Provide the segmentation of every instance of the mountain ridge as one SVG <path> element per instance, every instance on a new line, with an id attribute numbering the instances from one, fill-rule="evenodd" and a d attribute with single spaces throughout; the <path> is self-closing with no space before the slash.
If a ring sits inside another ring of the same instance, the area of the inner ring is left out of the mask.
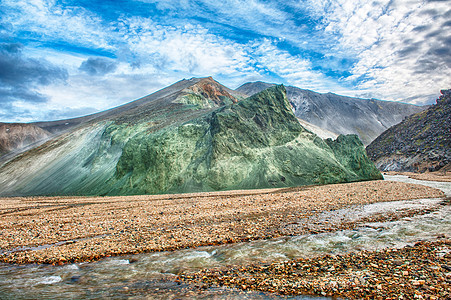
<path id="1" fill-rule="evenodd" d="M 376 164 L 378 168 L 384 171 L 414 171 L 418 172 L 431 171 L 437 171 L 451 163 L 451 90 L 441 90 L 441 96 L 437 99 L 436 104 L 424 111 L 410 116 L 397 125 L 391 127 L 384 132 L 366 148 L 368 155 Z"/>
<path id="2" fill-rule="evenodd" d="M 386 129 L 393 125 L 398 123 L 407 116 L 427 108 L 419 107 L 410 104 L 371 99 L 363 99 L 343 96 L 332 93 L 327 93 L 323 94 L 291 86 L 287 86 L 287 95 L 294 110 L 297 117 L 323 129 L 338 134 L 357 134 L 366 146 Z M 235 90 L 250 95 L 275 84 L 258 81 L 246 83 Z"/>
<path id="3" fill-rule="evenodd" d="M 174 109 L 181 105 L 190 105 L 195 109 L 210 109 L 223 105 L 219 101 L 234 102 L 244 98 L 242 94 L 226 87 L 217 82 L 211 77 L 199 78 L 184 79 L 144 97 L 110 109 L 89 115 L 74 118 L 51 121 L 46 121 L 27 123 L 19 123 L 32 128 L 36 126 L 49 133 L 47 137 L 35 141 L 37 146 L 45 142 L 49 138 L 56 138 L 65 133 L 71 132 L 90 123 L 111 120 L 119 120 L 126 123 L 131 121 L 139 115 L 145 114 L 150 111 L 153 115 L 160 105 L 163 110 Z M 4 162 L 14 157 L 14 154 L 18 154 L 29 148 L 17 147 L 0 153 L 0 162 Z M 202 89 L 206 89 L 206 96 L 209 97 L 208 93 L 214 94 L 215 98 L 210 101 L 201 94 Z M 185 98 L 195 102 L 191 102 L 183 103 Z M 172 103 L 170 107 L 165 107 L 168 102 Z M 29 134 L 24 132 L 24 139 Z M 6 139 L 3 143 L 10 143 Z M 201 87 L 196 88 L 197 85 L 201 85 Z"/>
<path id="4" fill-rule="evenodd" d="M 301 185 L 381 179 L 380 173 L 366 155 L 363 145 L 356 136 L 340 137 L 335 143 L 325 141 L 301 126 L 292 111 L 283 86 L 274 87 L 250 98 L 235 102 L 225 93 L 211 99 L 195 93 L 190 103 L 180 103 L 180 98 L 189 95 L 182 84 L 177 86 L 178 90 L 161 93 L 162 97 L 150 95 L 153 100 L 144 105 L 145 110 L 135 115 L 133 109 L 119 113 L 113 117 L 85 123 L 72 132 L 66 132 L 40 146 L 25 152 L 0 167 L 0 193 L 4 196 L 31 195 L 118 195 L 201 191 Z M 213 100 L 221 100 L 219 105 Z M 221 92 L 222 87 L 215 90 Z"/>

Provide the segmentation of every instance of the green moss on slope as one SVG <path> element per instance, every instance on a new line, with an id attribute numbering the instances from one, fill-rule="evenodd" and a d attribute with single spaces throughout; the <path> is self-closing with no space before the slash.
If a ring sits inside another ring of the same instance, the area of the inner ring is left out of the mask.
<path id="1" fill-rule="evenodd" d="M 277 86 L 264 91 L 236 104 L 223 107 L 213 112 L 179 126 L 170 127 L 154 134 L 140 134 L 129 140 L 117 165 L 117 172 L 111 183 L 114 187 L 110 194 L 128 194 L 209 191 L 214 190 L 292 186 L 298 185 L 331 183 L 372 179 L 380 179 L 381 175 L 367 158 L 362 144 L 357 137 L 342 137 L 335 142 L 326 143 L 315 135 L 305 130 L 299 123 L 292 112 L 283 86 Z"/>
<path id="2" fill-rule="evenodd" d="M 133 122 L 107 121 L 90 124 L 29 151 L 0 168 L 0 193 L 4 196 L 31 195 L 120 195 L 189 192 L 276 187 L 334 183 L 382 178 L 380 174 L 366 156 L 362 144 L 356 136 L 341 136 L 335 141 L 324 141 L 301 126 L 293 114 L 283 86 L 275 86 L 240 102 L 214 109 L 193 109 L 193 103 L 158 105 L 158 109 L 141 112 L 145 116 L 133 115 Z"/>

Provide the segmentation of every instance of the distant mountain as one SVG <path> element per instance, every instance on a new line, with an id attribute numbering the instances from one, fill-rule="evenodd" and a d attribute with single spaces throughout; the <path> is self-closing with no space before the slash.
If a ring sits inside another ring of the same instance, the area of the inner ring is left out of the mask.
<path id="1" fill-rule="evenodd" d="M 228 189 L 277 187 L 381 179 L 380 173 L 366 155 L 363 145 L 356 135 L 338 137 L 335 141 L 323 140 L 300 125 L 292 111 L 283 86 L 277 86 L 243 100 L 242 95 L 223 86 L 211 78 L 201 78 L 181 81 L 144 98 L 111 110 L 77 119 L 45 123 L 40 126 L 60 135 L 37 147 L 23 153 L 0 166 L 0 196 L 32 195 L 117 195 L 224 190 Z"/>
<path id="2" fill-rule="evenodd" d="M 47 139 L 51 136 L 51 133 L 37 126 L 32 124 L 12 123 L 0 123 L 0 157 L 8 153 L 22 150 L 23 149 L 40 141 Z"/>
<path id="3" fill-rule="evenodd" d="M 422 111 L 427 108 L 402 103 L 376 100 L 372 99 L 370 100 L 341 96 L 332 93 L 322 94 L 307 90 L 302 89 L 295 87 L 287 86 L 287 96 L 292 106 L 297 117 L 321 128 L 337 135 L 342 134 L 357 134 L 365 145 L 374 140 L 377 136 L 390 127 L 402 121 L 407 116 Z M 243 85 L 236 90 L 247 95 L 252 95 L 275 84 L 260 82 L 251 82 Z"/>
<path id="4" fill-rule="evenodd" d="M 434 171 L 441 169 L 451 163 L 451 90 L 441 90 L 442 95 L 437 100 L 435 105 L 424 111 L 413 115 L 407 118 L 399 124 L 388 129 L 372 142 L 366 149 L 369 156 L 376 164 L 379 169 L 385 171 L 417 171 L 422 172 L 427 170 Z"/>

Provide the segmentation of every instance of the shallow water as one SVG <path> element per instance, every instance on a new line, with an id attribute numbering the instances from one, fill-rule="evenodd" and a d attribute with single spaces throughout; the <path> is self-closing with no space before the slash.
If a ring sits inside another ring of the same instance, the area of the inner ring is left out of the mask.
<path id="1" fill-rule="evenodd" d="M 450 205 L 441 205 L 441 199 L 422 199 L 424 200 L 388 202 L 361 206 L 324 213 L 317 217 L 316 221 L 326 219 L 330 221 L 345 219 L 354 220 L 380 213 L 406 209 L 435 208 L 433 212 L 392 222 L 368 223 L 353 230 L 343 230 L 334 232 L 290 237 L 220 246 L 205 247 L 168 252 L 151 253 L 110 258 L 91 263 L 80 263 L 62 266 L 32 265 L 24 266 L 0 265 L 0 299 L 95 299 L 102 298 L 121 299 L 125 298 L 140 299 L 144 298 L 157 299 L 273 299 L 286 297 L 255 292 L 247 292 L 226 288 L 213 288 L 198 292 L 190 286 L 178 285 L 173 280 L 178 273 L 186 271 L 194 271 L 204 268 L 216 267 L 250 263 L 280 261 L 303 257 L 309 257 L 330 253 L 335 254 L 366 249 L 370 250 L 388 247 L 401 247 L 418 241 L 435 239 L 438 235 L 451 233 Z M 423 184 L 442 189 L 449 197 L 451 192 L 451 183 L 443 183 L 413 180 L 403 176 L 386 176 L 387 180 L 392 180 Z M 312 299 L 312 297 L 297 297 L 294 299 Z"/>

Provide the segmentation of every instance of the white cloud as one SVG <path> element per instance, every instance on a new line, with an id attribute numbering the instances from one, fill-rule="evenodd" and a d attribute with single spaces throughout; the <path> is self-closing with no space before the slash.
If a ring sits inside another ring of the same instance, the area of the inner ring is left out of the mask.
<path id="1" fill-rule="evenodd" d="M 246 63 L 248 59 L 245 54 L 241 45 L 234 43 L 217 36 L 208 33 L 208 30 L 200 26 L 196 26 L 188 24 L 181 27 L 163 26 L 155 23 L 150 19 L 137 17 L 122 20 L 123 27 L 120 34 L 128 36 L 129 49 L 136 54 L 141 64 L 151 64 L 163 72 L 169 70 L 201 75 L 218 74 L 232 74 L 238 72 Z"/>
<path id="2" fill-rule="evenodd" d="M 69 76 L 65 82 L 55 82 L 38 90 L 49 98 L 46 109 L 55 112 L 65 107 L 76 109 L 81 112 L 89 109 L 104 110 L 143 96 L 185 77 L 213 76 L 227 85 L 235 87 L 247 80 L 261 80 L 284 83 L 323 92 L 330 91 L 351 96 L 361 94 L 391 100 L 408 99 L 419 102 L 433 98 L 441 88 L 448 88 L 451 84 L 451 60 L 450 56 L 451 36 L 441 25 L 450 20 L 449 1 L 433 2 L 422 2 L 411 0 L 382 0 L 378 2 L 342 0 L 321 0 L 287 1 L 282 5 L 276 1 L 206 0 L 198 1 L 184 0 L 164 1 L 142 0 L 156 5 L 168 13 L 160 18 L 124 15 L 114 21 L 109 22 L 85 8 L 75 6 L 64 7 L 54 0 L 3 0 L 4 13 L 1 20 L 12 30 L 11 35 L 20 35 L 28 41 L 23 50 L 24 55 L 38 60 L 42 59 L 67 70 Z M 85 73 L 79 68 L 85 61 L 98 59 L 103 56 L 115 57 L 115 67 L 105 72 Z M 353 74 L 346 79 L 329 77 L 322 72 L 326 69 L 342 71 L 340 58 L 357 60 L 349 71 Z M 214 22 L 237 29 L 253 33 L 242 40 L 231 38 L 228 32 L 212 31 L 209 22 Z M 29 119 L 45 117 L 44 112 L 31 104 L 19 103 L 15 107 L 30 110 Z M 319 63 L 302 53 L 306 49 L 314 51 L 323 61 Z M 305 13 L 309 15 L 311 24 L 304 24 L 293 16 L 300 17 Z M 208 20 L 204 23 L 187 21 L 191 17 L 204 17 Z M 290 46 L 299 51 L 289 51 Z M 283 41 L 286 48 L 280 49 Z"/>
<path id="3" fill-rule="evenodd" d="M 451 52 L 443 50 L 444 55 L 433 55 L 437 50 L 451 45 L 444 45 L 443 41 L 450 38 L 449 31 L 443 30 L 442 23 L 449 20 L 445 13 L 449 10 L 450 1 L 434 2 L 422 2 L 410 0 L 387 0 L 376 2 L 340 0 L 336 1 L 323 0 L 315 3 L 312 7 L 316 13 L 325 16 L 324 29 L 340 36 L 340 44 L 333 50 L 347 52 L 356 56 L 358 60 L 351 70 L 352 75 L 348 80 L 356 83 L 356 88 L 390 100 L 402 100 L 410 97 L 410 102 L 423 102 L 434 97 L 441 88 L 448 88 L 451 84 Z M 430 34 L 437 31 L 441 33 L 436 36 L 430 36 Z"/>
<path id="4" fill-rule="evenodd" d="M 61 40 L 67 44 L 80 45 L 97 48 L 114 50 L 110 42 L 110 33 L 105 27 L 102 19 L 89 11 L 81 7 L 72 7 L 63 9 L 55 0 L 4 0 L 2 4 L 7 8 L 7 14 L 1 17 L 3 22 L 11 24 L 17 31 L 27 31 L 31 33 L 30 39 L 36 39 L 36 42 L 41 42 Z"/>
<path id="5" fill-rule="evenodd" d="M 286 51 L 278 49 L 274 43 L 267 39 L 256 42 L 250 50 L 257 57 L 256 61 L 257 65 L 263 72 L 267 72 L 275 74 L 281 78 L 283 83 L 317 91 L 320 92 L 327 92 L 337 90 L 343 90 L 343 87 L 327 78 L 325 75 L 318 71 L 314 71 L 310 61 L 302 58 L 301 56 L 294 56 Z"/>

